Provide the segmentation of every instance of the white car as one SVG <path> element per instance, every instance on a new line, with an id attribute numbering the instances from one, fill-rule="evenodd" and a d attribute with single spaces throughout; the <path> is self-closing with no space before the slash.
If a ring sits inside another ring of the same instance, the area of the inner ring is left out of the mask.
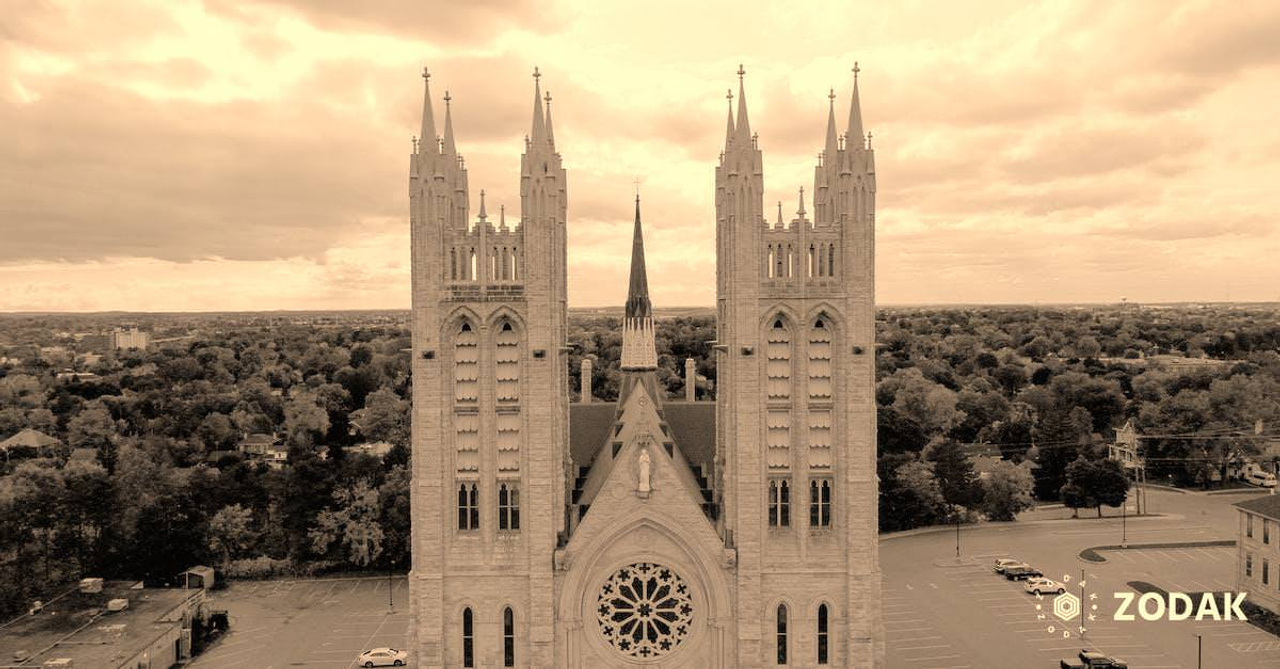
<path id="1" fill-rule="evenodd" d="M 1024 589 L 1028 592 L 1037 595 L 1048 593 L 1062 594 L 1065 590 L 1065 586 L 1061 583 L 1047 578 L 1039 577 L 1027 579 L 1024 584 Z"/>
<path id="2" fill-rule="evenodd" d="M 994 561 L 993 570 L 997 573 L 1003 573 L 1007 567 L 1016 566 L 1022 564 L 1019 560 L 1008 558 L 999 558 Z"/>
<path id="3" fill-rule="evenodd" d="M 359 655 L 356 661 L 357 665 L 361 667 L 390 666 L 405 666 L 409 655 L 406 651 L 385 647 L 368 650 Z"/>
<path id="4" fill-rule="evenodd" d="M 1277 479 L 1275 475 L 1270 473 L 1258 470 L 1251 470 L 1245 476 L 1246 482 L 1253 485 L 1266 488 L 1275 488 L 1277 485 Z"/>

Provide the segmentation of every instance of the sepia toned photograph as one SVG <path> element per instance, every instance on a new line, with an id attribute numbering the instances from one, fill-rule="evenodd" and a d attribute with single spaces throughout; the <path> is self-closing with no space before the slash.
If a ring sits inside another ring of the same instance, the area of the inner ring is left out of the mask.
<path id="1" fill-rule="evenodd" d="M 0 3 L 0 669 L 354 669 L 358 667 L 582 669 L 1254 669 L 1280 665 L 1280 4 L 1265 1 L 711 2 L 545 0 L 15 0 Z"/>

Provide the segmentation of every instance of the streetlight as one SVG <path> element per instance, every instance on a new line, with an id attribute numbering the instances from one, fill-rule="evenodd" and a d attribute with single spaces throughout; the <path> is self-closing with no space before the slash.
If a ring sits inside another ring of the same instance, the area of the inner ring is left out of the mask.
<path id="1" fill-rule="evenodd" d="M 1197 642 L 1197 669 L 1202 669 L 1202 638 L 1201 634 L 1196 634 Z"/>
<path id="2" fill-rule="evenodd" d="M 956 530 L 956 558 L 958 562 L 961 558 L 960 543 L 960 514 L 963 507 L 959 505 L 953 505 L 953 514 L 955 518 Z"/>

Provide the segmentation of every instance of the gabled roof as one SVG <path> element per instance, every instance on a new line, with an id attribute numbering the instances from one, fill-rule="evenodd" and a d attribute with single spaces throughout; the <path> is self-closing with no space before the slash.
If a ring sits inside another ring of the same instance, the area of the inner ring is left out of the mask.
<path id="1" fill-rule="evenodd" d="M 1280 520 L 1280 495 L 1271 494 L 1257 497 L 1241 501 L 1234 504 L 1236 507 L 1273 519 Z"/>
<path id="2" fill-rule="evenodd" d="M 663 416 L 674 438 L 690 463 L 710 468 L 715 456 L 715 403 L 707 401 L 695 402 L 664 401 L 662 405 Z M 570 454 L 575 466 L 588 467 L 609 436 L 617 411 L 617 404 L 611 402 L 574 403 L 570 407 Z"/>
<path id="3" fill-rule="evenodd" d="M 60 444 L 60 440 L 32 428 L 26 428 L 5 440 L 0 443 L 0 450 L 6 450 L 17 447 L 25 447 L 38 449 L 45 446 Z"/>

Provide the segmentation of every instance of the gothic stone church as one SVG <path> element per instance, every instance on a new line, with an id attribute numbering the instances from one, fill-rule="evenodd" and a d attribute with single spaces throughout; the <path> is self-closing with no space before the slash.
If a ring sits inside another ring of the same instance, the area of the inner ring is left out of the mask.
<path id="1" fill-rule="evenodd" d="M 884 662 L 878 557 L 874 382 L 874 156 L 862 124 L 856 72 L 845 131 L 837 131 L 834 92 L 807 213 L 803 188 L 795 218 L 769 221 L 763 208 L 763 158 L 750 124 L 740 68 L 736 117 L 732 97 L 722 155 L 715 169 L 717 276 L 716 398 L 713 402 L 669 399 L 656 379 L 657 360 L 637 197 L 621 366 L 623 378 L 617 403 L 592 402 L 588 385 L 576 404 L 570 398 L 567 341 L 566 226 L 571 225 L 568 176 L 554 139 L 550 95 L 542 97 L 536 69 L 532 123 L 521 160 L 519 221 L 490 217 L 481 190 L 478 217 L 470 218 L 467 167 L 457 148 L 447 93 L 442 135 L 438 135 L 427 72 L 421 133 L 409 162 L 413 313 L 412 658 L 418 667 L 880 667 Z"/>

